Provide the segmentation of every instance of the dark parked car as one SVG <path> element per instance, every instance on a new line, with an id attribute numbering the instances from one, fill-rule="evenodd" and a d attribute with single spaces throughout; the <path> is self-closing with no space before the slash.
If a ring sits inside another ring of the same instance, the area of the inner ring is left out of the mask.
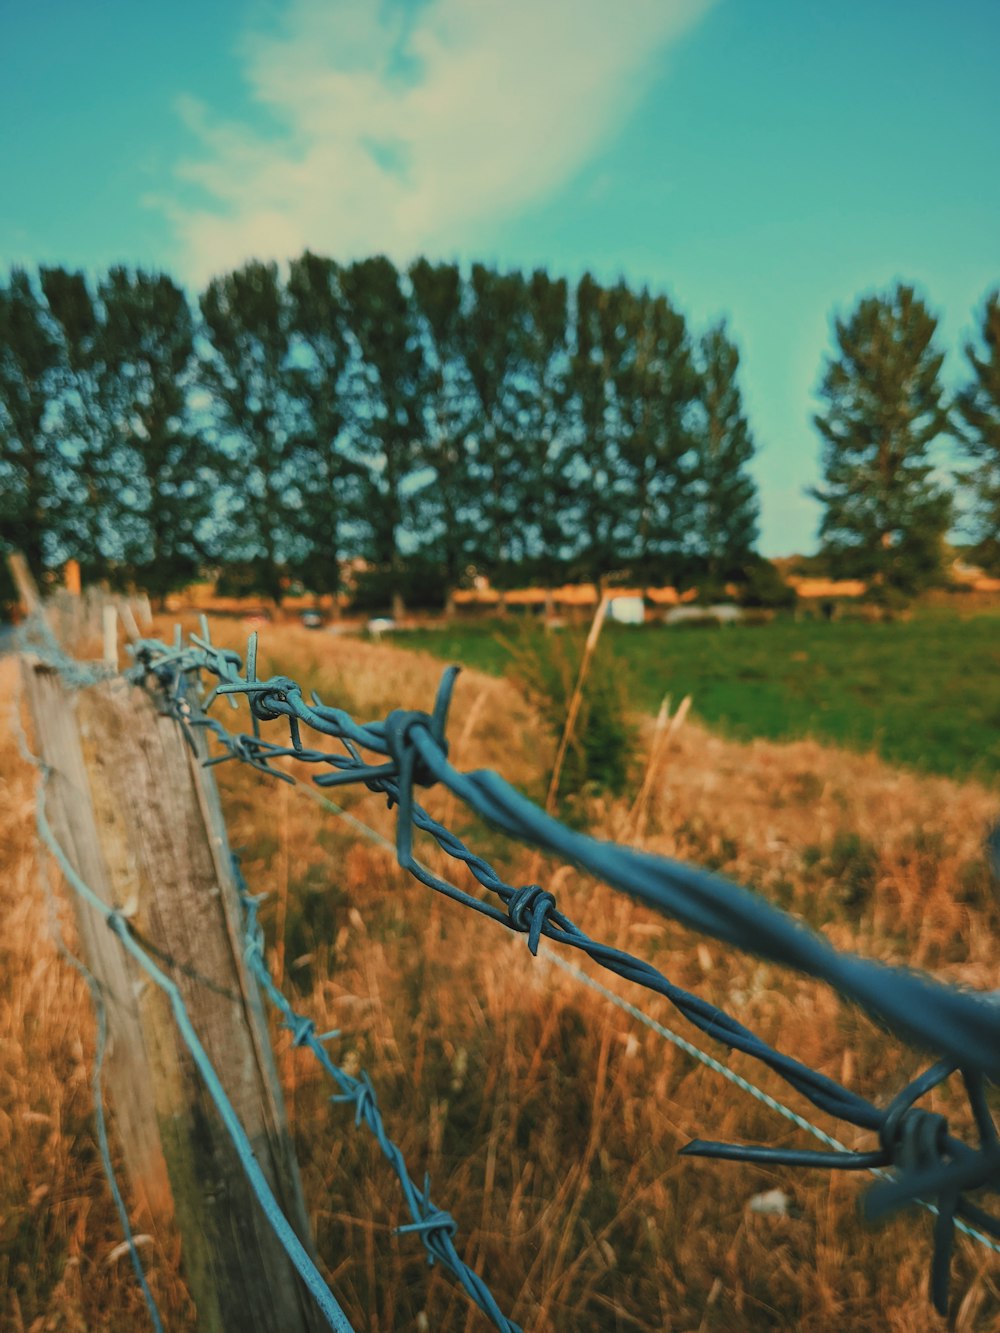
<path id="1" fill-rule="evenodd" d="M 304 627 L 312 629 L 319 629 L 323 627 L 324 621 L 322 614 L 318 611 L 314 609 L 305 609 L 300 614 L 301 623 Z"/>

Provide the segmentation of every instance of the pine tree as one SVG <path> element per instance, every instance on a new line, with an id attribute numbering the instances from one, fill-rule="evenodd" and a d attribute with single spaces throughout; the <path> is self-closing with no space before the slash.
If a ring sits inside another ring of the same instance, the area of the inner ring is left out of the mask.
<path id="1" fill-rule="evenodd" d="M 427 430 L 427 398 L 431 377 L 413 295 L 388 257 L 377 256 L 344 267 L 340 278 L 350 330 L 359 354 L 354 388 L 354 443 L 365 465 L 362 476 L 363 508 L 368 535 L 367 552 L 376 564 L 398 575 L 393 601 L 397 614 L 402 608 L 402 536 L 408 525 L 412 496 L 408 488 Z"/>
<path id="2" fill-rule="evenodd" d="M 416 527 L 421 535 L 420 550 L 442 566 L 448 597 L 476 559 L 479 527 L 479 498 L 473 473 L 474 459 L 472 448 L 473 408 L 470 384 L 464 358 L 463 324 L 466 288 L 457 264 L 434 264 L 421 257 L 409 270 L 429 374 L 427 390 L 427 435 L 420 451 L 419 463 L 433 471 L 433 480 L 415 496 Z"/>
<path id="3" fill-rule="evenodd" d="M 698 378 L 684 318 L 664 296 L 653 297 L 645 289 L 627 300 L 620 331 L 628 342 L 628 354 L 614 386 L 624 533 L 618 547 L 623 561 L 642 579 L 670 577 L 689 560 L 695 544 L 696 500 L 696 471 L 691 416 L 698 389 Z"/>
<path id="4" fill-rule="evenodd" d="M 194 360 L 195 322 L 185 294 L 168 276 L 113 267 L 98 284 L 100 307 L 99 343 L 107 382 L 105 400 L 115 402 L 117 420 L 113 421 L 125 477 L 116 502 L 119 541 L 127 573 L 157 598 L 190 581 L 203 561 L 212 557 L 208 536 L 218 478 L 215 455 L 192 422 L 188 404 Z"/>
<path id="5" fill-rule="evenodd" d="M 255 588 L 280 601 L 285 569 L 294 547 L 301 479 L 296 477 L 294 442 L 298 424 L 289 366 L 292 338 L 287 300 L 275 265 L 252 261 L 236 271 L 213 280 L 199 301 L 210 345 L 199 363 L 200 380 L 211 396 L 222 452 L 227 456 L 232 482 L 226 493 L 228 552 L 251 573 Z"/>
<path id="6" fill-rule="evenodd" d="M 711 581 L 720 582 L 743 573 L 757 543 L 759 507 L 755 482 L 746 469 L 756 450 L 737 381 L 740 354 L 727 335 L 723 322 L 704 334 L 699 344 L 699 418 L 696 430 L 698 491 L 697 546 Z"/>
<path id="7" fill-rule="evenodd" d="M 61 344 L 45 306 L 24 269 L 13 268 L 6 286 L 0 286 L 0 556 L 13 550 L 22 550 L 35 577 L 41 581 L 47 566 L 62 554 L 57 547 L 60 513 L 65 516 L 67 464 L 59 449 L 59 432 L 50 407 L 57 395 L 62 358 Z M 5 601 L 11 590 L 6 589 L 6 563 L 0 559 L 0 595 Z"/>
<path id="8" fill-rule="evenodd" d="M 361 523 L 360 487 L 361 465 L 351 454 L 347 439 L 351 423 L 349 384 L 353 359 L 346 301 L 341 288 L 341 271 L 335 261 L 306 252 L 291 263 L 288 284 L 293 353 L 289 374 L 292 391 L 301 409 L 299 433 L 295 441 L 297 486 L 300 502 L 296 517 L 291 567 L 307 587 L 317 593 L 336 592 L 340 585 L 340 559 L 350 526 Z"/>
<path id="9" fill-rule="evenodd" d="M 72 522 L 62 526 L 61 535 L 65 553 L 79 559 L 85 578 L 119 578 L 125 559 L 121 498 L 130 474 L 122 430 L 124 411 L 120 396 L 122 381 L 109 363 L 99 303 L 83 273 L 44 267 L 39 270 L 40 283 L 62 347 L 59 386 L 54 406 L 59 420 L 62 447 L 68 461 L 71 485 L 67 499 Z"/>
<path id="10" fill-rule="evenodd" d="M 810 492 L 825 505 L 820 531 L 823 549 L 836 573 L 868 579 L 877 596 L 910 595 L 935 582 L 941 575 L 944 536 L 951 522 L 952 497 L 934 481 L 930 447 L 949 425 L 940 375 L 944 357 L 933 344 L 938 322 L 909 286 L 899 285 L 890 295 L 863 298 L 848 319 L 835 321 L 838 354 L 828 361 L 819 392 L 827 409 L 813 418 L 822 437 L 824 485 Z"/>
<path id="11" fill-rule="evenodd" d="M 956 397 L 957 412 L 961 419 L 956 431 L 972 463 L 972 469 L 959 475 L 970 493 L 971 505 L 968 517 L 975 548 L 975 557 L 991 570 L 1000 572 L 1000 289 L 987 297 L 982 318 L 982 354 L 971 341 L 966 346 L 965 351 L 973 376 Z"/>

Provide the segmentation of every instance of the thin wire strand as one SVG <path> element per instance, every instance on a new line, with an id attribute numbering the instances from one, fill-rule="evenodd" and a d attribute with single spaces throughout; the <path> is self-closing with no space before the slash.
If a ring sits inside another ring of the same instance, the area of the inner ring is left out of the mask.
<path id="1" fill-rule="evenodd" d="M 39 835 L 54 857 L 67 881 L 77 894 L 102 917 L 127 951 L 168 998 L 180 1033 L 200 1073 L 234 1147 L 252 1189 L 273 1231 L 330 1327 L 337 1333 L 353 1333 L 352 1326 L 276 1201 L 244 1129 L 192 1024 L 180 990 L 134 939 L 124 918 L 102 901 L 78 874 L 52 830 L 47 818 L 45 791 L 49 769 L 37 760 L 40 776 L 36 797 L 36 819 Z"/>
<path id="2" fill-rule="evenodd" d="M 739 1074 L 729 1066 L 652 1017 L 546 946 L 541 944 L 538 955 L 598 993 L 634 1018 L 726 1080 L 835 1151 L 848 1152 L 846 1145 Z M 293 785 L 297 791 L 336 816 L 345 819 L 360 833 L 374 843 L 395 854 L 396 848 L 386 837 L 295 776 Z M 972 1239 L 1000 1255 L 1000 1244 L 959 1219 L 955 1219 L 956 1228 Z M 936 1217 L 939 1211 L 934 1204 L 922 1199 L 916 1202 Z M 870 1174 L 881 1179 L 891 1178 L 888 1172 L 880 1168 L 869 1168 Z"/>
<path id="3" fill-rule="evenodd" d="M 842 1152 L 849 1151 L 843 1143 L 762 1090 L 728 1066 L 684 1038 L 543 945 L 539 952 L 545 959 L 590 988 L 699 1062 L 834 1150 Z M 955 1220 L 956 1229 L 1000 1255 L 1000 1244 L 968 1225 L 960 1219 Z M 916 1201 L 936 1217 L 940 1211 L 935 1205 L 924 1200 Z M 892 1177 L 882 1168 L 868 1168 L 872 1175 L 881 1179 Z"/>

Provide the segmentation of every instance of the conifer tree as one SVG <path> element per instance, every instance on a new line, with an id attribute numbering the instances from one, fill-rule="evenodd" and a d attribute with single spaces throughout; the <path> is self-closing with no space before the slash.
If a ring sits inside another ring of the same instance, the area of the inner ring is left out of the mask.
<path id="1" fill-rule="evenodd" d="M 823 485 L 811 492 L 825 505 L 820 531 L 824 551 L 836 572 L 870 580 L 873 592 L 886 597 L 913 594 L 940 578 L 944 537 L 951 519 L 951 496 L 934 480 L 930 446 L 949 426 L 940 374 L 944 357 L 933 342 L 938 322 L 910 286 L 900 285 L 891 293 L 863 298 L 849 318 L 836 320 L 837 354 L 828 361 L 819 392 L 827 407 L 813 418 L 823 440 Z"/>
<path id="2" fill-rule="evenodd" d="M 433 264 L 421 257 L 409 270 L 429 371 L 427 390 L 427 434 L 420 451 L 420 463 L 433 471 L 433 482 L 422 489 L 416 501 L 422 552 L 442 565 L 448 597 L 477 556 L 480 508 L 473 471 L 472 432 L 474 428 L 474 408 L 470 382 L 464 358 L 463 321 L 465 314 L 466 285 L 456 264 Z"/>
<path id="3" fill-rule="evenodd" d="M 51 408 L 57 396 L 62 354 L 61 344 L 42 300 L 24 269 L 14 267 L 5 286 L 0 286 L 0 558 L 14 549 L 23 552 L 36 579 L 42 580 L 46 566 L 59 557 L 58 530 L 66 496 L 66 462 L 59 449 L 59 431 Z M 6 588 L 7 565 L 1 558 L 0 588 Z M 11 589 L 0 593 L 5 600 Z"/>
<path id="4" fill-rule="evenodd" d="M 699 412 L 695 435 L 697 451 L 698 504 L 696 542 L 710 580 L 717 582 L 743 573 L 757 541 L 759 507 L 755 482 L 746 470 L 755 448 L 737 379 L 740 353 L 728 337 L 722 322 L 703 335 L 699 345 Z"/>
<path id="5" fill-rule="evenodd" d="M 653 297 L 645 289 L 626 300 L 620 331 L 629 345 L 615 388 L 621 476 L 622 538 L 618 546 L 623 560 L 641 579 L 671 577 L 690 559 L 695 540 L 696 480 L 694 444 L 690 414 L 698 391 L 698 380 L 684 318 L 664 296 Z"/>
<path id="6" fill-rule="evenodd" d="M 123 412 L 119 394 L 123 384 L 109 364 L 99 305 L 82 272 L 71 272 L 62 267 L 40 268 L 40 283 L 62 347 L 57 406 L 63 449 L 69 462 L 70 489 L 66 500 L 73 520 L 62 528 L 62 541 L 66 554 L 78 559 L 87 578 L 116 576 L 124 562 L 120 500 L 129 470 L 121 432 Z"/>
<path id="7" fill-rule="evenodd" d="M 359 353 L 352 396 L 354 400 L 354 442 L 365 464 L 362 481 L 364 518 L 368 533 L 367 552 L 373 561 L 397 575 L 397 589 L 392 599 L 398 613 L 402 606 L 401 580 L 402 538 L 410 514 L 411 492 L 407 490 L 427 431 L 426 412 L 430 375 L 411 291 L 389 259 L 381 255 L 353 263 L 341 271 L 341 283 L 351 333 Z"/>
<path id="8" fill-rule="evenodd" d="M 957 416 L 956 431 L 972 464 L 971 469 L 959 475 L 970 493 L 971 505 L 968 517 L 976 558 L 992 571 L 1000 571 L 1000 289 L 987 297 L 982 318 L 982 351 L 970 341 L 964 349 L 973 375 L 956 397 Z"/>
<path id="9" fill-rule="evenodd" d="M 230 477 L 226 498 L 228 551 L 251 573 L 256 588 L 279 601 L 283 593 L 283 572 L 292 554 L 301 499 L 295 466 L 296 406 L 289 369 L 292 338 L 287 300 L 275 264 L 251 261 L 238 270 L 213 280 L 199 300 L 209 344 L 199 366 L 201 382 L 211 395 L 221 451 L 226 455 Z"/>
<path id="10" fill-rule="evenodd" d="M 353 360 L 347 305 L 341 286 L 341 271 L 335 261 L 306 252 L 291 263 L 288 284 L 289 316 L 295 354 L 288 369 L 292 392 L 301 410 L 295 446 L 299 506 L 296 516 L 292 566 L 305 585 L 315 592 L 336 592 L 340 585 L 340 560 L 352 523 L 356 532 L 361 523 L 360 500 L 361 465 L 349 449 L 348 434 L 351 423 L 349 385 Z"/>
<path id="11" fill-rule="evenodd" d="M 127 573 L 157 598 L 193 579 L 202 561 L 212 558 L 209 529 L 218 477 L 215 457 L 191 419 L 188 403 L 194 359 L 195 322 L 185 294 L 167 275 L 112 268 L 99 283 L 99 342 L 108 385 L 107 402 L 114 386 L 115 429 L 124 477 L 115 505 L 118 538 Z"/>
<path id="12" fill-rule="evenodd" d="M 607 290 L 588 273 L 579 280 L 575 294 L 568 388 L 567 427 L 570 434 L 568 476 L 572 499 L 571 532 L 578 569 L 590 578 L 599 579 L 616 567 L 623 515 L 618 486 L 619 462 L 617 451 L 618 434 L 613 425 L 614 380 L 621 347 L 614 333 L 620 324 L 617 307 L 627 293 L 623 285 Z"/>

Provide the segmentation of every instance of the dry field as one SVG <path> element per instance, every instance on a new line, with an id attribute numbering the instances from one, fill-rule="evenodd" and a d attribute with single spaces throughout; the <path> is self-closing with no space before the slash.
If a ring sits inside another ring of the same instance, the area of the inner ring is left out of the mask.
<path id="1" fill-rule="evenodd" d="M 530 958 L 525 939 L 464 911 L 401 875 L 390 858 L 298 792 L 227 763 L 216 770 L 250 887 L 271 892 L 266 919 L 273 967 L 321 1029 L 343 1029 L 330 1053 L 351 1071 L 369 1070 L 387 1123 L 418 1181 L 429 1171 L 435 1201 L 458 1219 L 457 1248 L 486 1277 L 502 1307 L 532 1333 L 577 1330 L 932 1330 L 949 1326 L 927 1304 L 930 1218 L 914 1212 L 870 1230 L 858 1218 L 864 1178 L 684 1160 L 676 1152 L 692 1136 L 811 1147 L 813 1141 L 546 961 Z M 643 841 L 650 849 L 708 864 L 747 883 L 822 930 L 838 945 L 982 987 L 996 987 L 1000 892 L 985 863 L 982 841 L 1000 803 L 985 787 L 899 773 L 876 760 L 807 744 L 727 743 L 690 723 L 679 735 L 655 783 Z M 133 1330 L 148 1326 L 97 1155 L 91 1098 L 94 1027 L 86 985 L 57 953 L 33 829 L 34 776 L 5 727 L 16 675 L 10 658 L 0 662 L 0 1316 L 3 1330 Z M 335 1292 L 360 1331 L 488 1329 L 449 1276 L 428 1268 L 419 1242 L 393 1229 L 408 1220 L 392 1171 L 287 1032 L 273 1034 L 320 1255 Z M 676 982 L 725 1007 L 768 1040 L 883 1104 L 924 1062 L 824 988 L 700 939 L 557 863 L 540 871 L 564 911 L 590 933 L 651 960 Z M 369 718 L 397 705 L 429 707 L 441 664 L 421 656 L 276 626 L 264 632 L 261 668 L 288 673 Z M 537 722 L 506 682 L 470 673 L 460 678 L 451 723 L 453 754 L 460 767 L 493 766 L 537 797 L 550 755 Z M 1000 1257 L 959 1238 L 953 1276 L 955 1330 L 1000 1330 Z M 194 1328 L 175 1238 L 134 1217 L 148 1274 L 169 1330 Z M 524 882 L 532 856 L 479 825 L 435 789 L 424 800 L 515 883 Z M 769 1073 L 738 1054 L 732 1066 L 851 1146 L 870 1148 L 870 1139 L 817 1113 Z M 593 969 L 595 975 L 665 1024 L 698 1038 L 665 1002 Z M 591 806 L 588 826 L 603 836 L 624 837 L 633 824 L 625 801 Z M 343 799 L 362 820 L 391 835 L 392 818 L 378 797 L 361 791 Z M 751 1196 L 779 1187 L 792 1199 L 786 1216 L 750 1212 Z M 962 1121 L 959 1105 L 945 1088 L 929 1103 Z M 419 855 L 439 867 L 437 850 L 420 846 Z"/>

